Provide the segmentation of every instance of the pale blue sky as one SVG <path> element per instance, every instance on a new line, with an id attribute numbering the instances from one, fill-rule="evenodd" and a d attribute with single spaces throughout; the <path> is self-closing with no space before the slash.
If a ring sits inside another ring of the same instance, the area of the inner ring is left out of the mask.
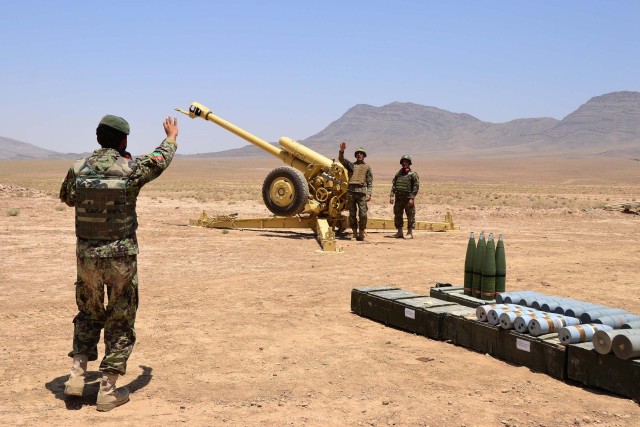
<path id="1" fill-rule="evenodd" d="M 2 99 L 0 106 L 0 135 L 61 152 L 81 152 L 96 149 L 95 128 L 103 114 L 121 115 L 131 123 L 130 150 L 137 155 L 152 150 L 163 137 L 162 120 L 177 107 L 186 108 L 194 100 L 208 106 L 219 116 L 267 140 L 274 141 L 283 135 L 302 140 L 320 131 L 357 103 L 380 106 L 396 101 L 429 105 L 496 123 L 527 117 L 551 117 L 562 119 L 592 97 L 619 90 L 640 91 L 640 1 L 569 0 L 565 1 L 470 0 L 318 1 L 289 0 L 180 2 L 176 1 L 101 1 L 5 1 L 0 8 L 0 80 Z M 184 154 L 215 151 L 247 145 L 244 141 L 211 123 L 180 116 L 179 152 Z"/>

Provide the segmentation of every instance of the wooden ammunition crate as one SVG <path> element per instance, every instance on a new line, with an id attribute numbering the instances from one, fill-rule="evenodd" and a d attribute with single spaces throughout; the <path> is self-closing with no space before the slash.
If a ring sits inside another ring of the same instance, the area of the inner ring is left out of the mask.
<path id="1" fill-rule="evenodd" d="M 433 287 L 430 291 L 430 296 L 459 304 L 465 306 L 474 308 L 481 305 L 495 303 L 495 300 L 484 300 L 467 295 L 464 294 L 464 290 L 462 286 L 452 286 L 450 287 Z"/>
<path id="2" fill-rule="evenodd" d="M 393 310 L 394 305 L 398 305 L 394 301 L 400 299 L 416 298 L 421 296 L 410 292 L 399 289 L 392 289 L 388 290 L 374 290 L 366 292 L 360 307 L 361 311 L 360 315 L 377 321 L 389 326 L 391 320 L 397 317 L 391 314 Z"/>
<path id="3" fill-rule="evenodd" d="M 366 300 L 369 292 L 392 290 L 399 289 L 390 285 L 384 285 L 384 286 L 356 288 L 352 289 L 351 298 L 351 311 L 359 315 L 362 315 L 362 305 Z"/>
<path id="4" fill-rule="evenodd" d="M 431 313 L 432 308 L 455 305 L 455 304 L 425 296 L 415 294 L 398 289 L 361 288 L 352 290 L 352 312 L 361 315 L 391 326 L 421 335 L 440 339 L 442 316 L 438 313 Z"/>
<path id="5" fill-rule="evenodd" d="M 389 324 L 395 327 L 407 330 L 420 335 L 436 339 L 441 339 L 442 322 L 443 316 L 434 309 L 449 306 L 454 306 L 456 304 L 425 296 L 422 296 L 417 298 L 401 299 L 396 300 L 390 307 L 389 318 Z"/>
<path id="6" fill-rule="evenodd" d="M 444 339 L 449 340 L 454 344 L 472 349 L 489 355 L 496 356 L 499 346 L 499 327 L 491 325 L 486 322 L 481 322 L 476 319 L 475 310 L 465 306 L 457 305 L 458 309 L 448 313 L 444 320 Z"/>
<path id="7" fill-rule="evenodd" d="M 566 354 L 566 347 L 562 345 L 557 337 L 557 333 L 535 337 L 527 334 L 522 334 L 512 330 L 504 330 L 500 329 L 499 346 L 496 356 L 505 361 L 519 365 L 528 367 L 532 369 L 562 380 L 567 379 Z"/>
<path id="8" fill-rule="evenodd" d="M 567 378 L 579 382 L 587 386 L 600 388 L 620 395 L 640 401 L 640 359 L 623 360 L 612 354 L 603 355 L 596 352 L 591 342 L 567 345 Z"/>

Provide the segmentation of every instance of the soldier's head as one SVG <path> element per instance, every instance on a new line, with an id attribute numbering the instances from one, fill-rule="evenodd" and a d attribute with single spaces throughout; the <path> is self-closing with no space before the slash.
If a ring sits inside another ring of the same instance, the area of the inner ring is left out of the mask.
<path id="1" fill-rule="evenodd" d="M 410 156 L 406 154 L 405 154 L 401 157 L 400 161 L 400 165 L 401 164 L 403 168 L 407 168 L 412 165 L 412 161 Z"/>
<path id="2" fill-rule="evenodd" d="M 127 121 L 120 117 L 112 115 L 105 115 L 101 120 L 96 130 L 97 139 L 102 148 L 112 148 L 118 150 L 122 150 L 126 149 L 127 143 L 127 136 L 130 132 L 130 128 Z"/>
<path id="3" fill-rule="evenodd" d="M 354 155 L 356 159 L 356 160 L 361 161 L 367 156 L 365 149 L 362 147 L 360 147 L 355 151 Z"/>

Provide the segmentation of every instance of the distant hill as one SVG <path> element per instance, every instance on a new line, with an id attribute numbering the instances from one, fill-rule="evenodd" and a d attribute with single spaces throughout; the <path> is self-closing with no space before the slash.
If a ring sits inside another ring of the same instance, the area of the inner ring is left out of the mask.
<path id="1" fill-rule="evenodd" d="M 573 112 L 561 120 L 550 118 L 523 118 L 504 123 L 484 122 L 466 113 L 454 113 L 434 107 L 410 103 L 396 102 L 380 107 L 362 104 L 355 105 L 320 132 L 300 141 L 307 146 L 330 158 L 336 158 L 339 141 L 347 141 L 350 158 L 355 147 L 364 146 L 370 155 L 396 156 L 406 153 L 417 156 L 509 157 L 522 156 L 615 156 L 640 158 L 640 92 L 623 91 L 606 94 L 592 98 Z M 60 157 L 64 155 L 6 138 L 0 138 L 0 158 L 47 158 Z M 270 156 L 251 144 L 241 148 L 213 153 L 205 153 L 183 157 L 266 157 Z M 20 143 L 29 147 L 19 151 Z"/>
<path id="2" fill-rule="evenodd" d="M 0 160 L 27 159 L 37 159 L 76 158 L 75 155 L 66 154 L 44 149 L 28 143 L 0 136 Z"/>

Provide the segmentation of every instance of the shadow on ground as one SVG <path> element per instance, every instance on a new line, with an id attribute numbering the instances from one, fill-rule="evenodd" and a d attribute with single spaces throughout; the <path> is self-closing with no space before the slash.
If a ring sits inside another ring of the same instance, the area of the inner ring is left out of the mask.
<path id="1" fill-rule="evenodd" d="M 68 410 L 78 410 L 85 406 L 95 406 L 101 379 L 103 373 L 97 372 L 88 372 L 86 376 L 85 385 L 83 396 L 68 396 L 64 394 L 64 383 L 68 380 L 68 375 L 58 377 L 45 384 L 45 387 L 54 394 L 56 398 L 64 401 Z M 132 395 L 149 384 L 152 379 L 152 368 L 141 365 L 142 372 L 134 380 L 127 384 L 125 383 L 126 377 L 120 379 L 118 386 L 126 386 Z"/>

